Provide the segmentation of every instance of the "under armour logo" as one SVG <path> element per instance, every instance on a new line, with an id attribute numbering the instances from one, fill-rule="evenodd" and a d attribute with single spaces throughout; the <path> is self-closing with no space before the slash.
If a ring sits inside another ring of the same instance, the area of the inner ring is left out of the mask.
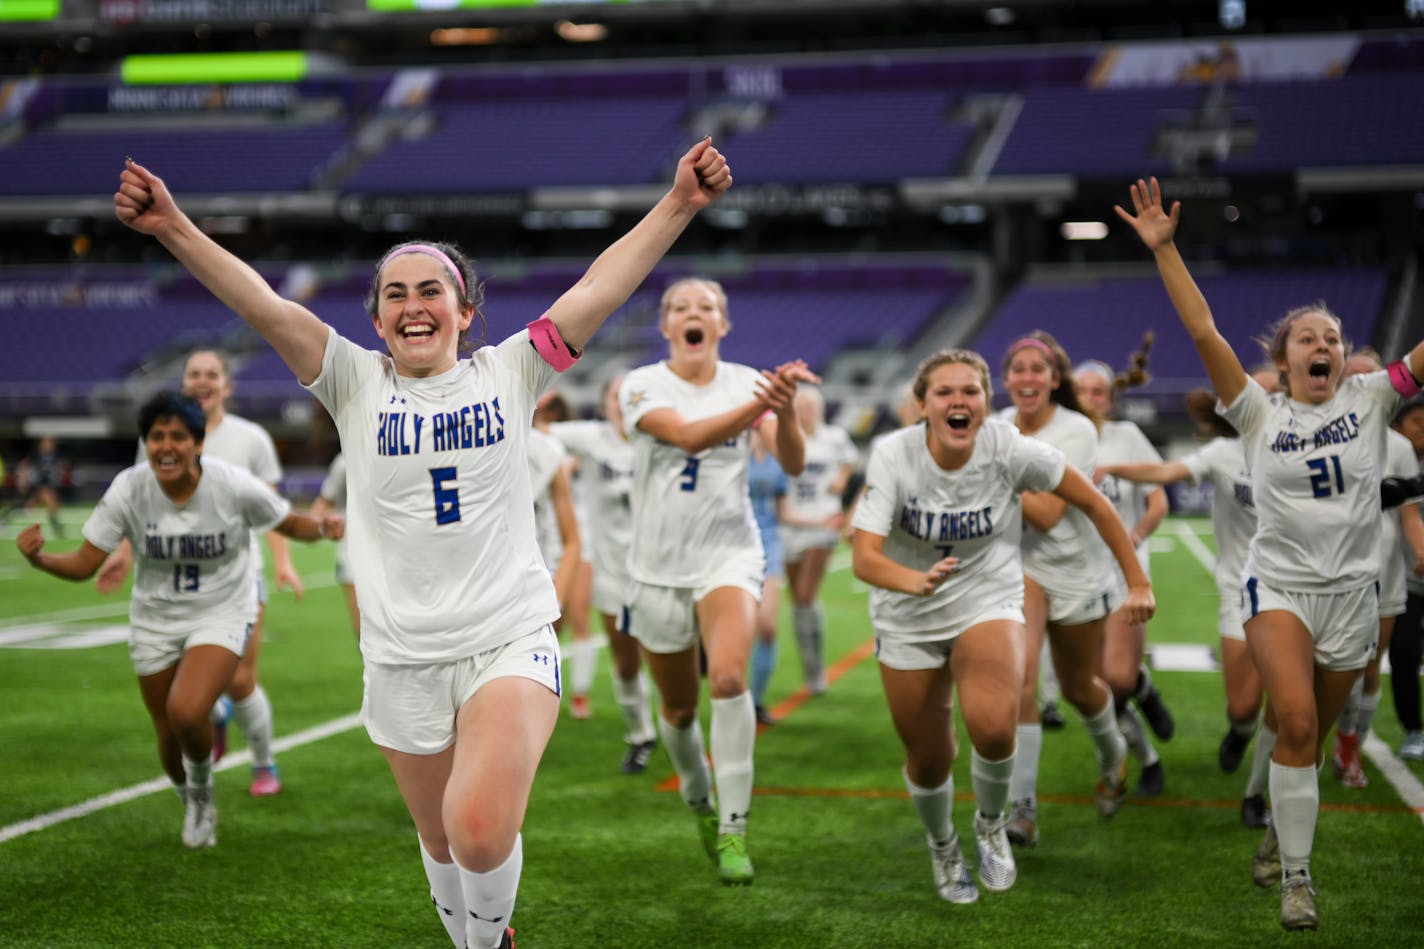
<path id="1" fill-rule="evenodd" d="M 393 394 L 390 398 L 389 403 L 393 405 L 398 403 L 403 405 L 407 405 L 407 400 L 403 397 L 398 396 Z"/>
<path id="2" fill-rule="evenodd" d="M 484 921 L 494 923 L 500 923 L 504 918 L 503 916 L 497 916 L 488 918 L 479 916 L 475 911 L 469 911 L 469 915 L 478 921 Z"/>
<path id="3" fill-rule="evenodd" d="M 747 812 L 738 813 L 733 811 L 729 816 L 730 823 L 744 822 L 747 818 Z"/>
<path id="4" fill-rule="evenodd" d="M 440 904 L 434 894 L 432 893 L 431 898 L 434 905 L 440 912 L 447 916 L 453 916 L 455 911 Z"/>

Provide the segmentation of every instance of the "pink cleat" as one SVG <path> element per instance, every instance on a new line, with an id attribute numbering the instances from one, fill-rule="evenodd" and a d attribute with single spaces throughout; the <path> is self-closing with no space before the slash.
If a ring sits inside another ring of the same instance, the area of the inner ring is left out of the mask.
<path id="1" fill-rule="evenodd" d="M 273 796 L 281 792 L 282 787 L 277 768 L 274 764 L 273 766 L 256 767 L 252 768 L 252 781 L 250 787 L 250 794 L 255 797 Z"/>

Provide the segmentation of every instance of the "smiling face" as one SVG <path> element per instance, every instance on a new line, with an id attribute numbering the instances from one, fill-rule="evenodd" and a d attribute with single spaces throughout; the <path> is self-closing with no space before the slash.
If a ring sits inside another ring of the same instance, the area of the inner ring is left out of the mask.
<path id="1" fill-rule="evenodd" d="M 1112 382 L 1104 377 L 1101 373 L 1091 369 L 1077 371 L 1074 377 L 1074 385 L 1079 403 L 1084 413 L 1095 422 L 1100 424 L 1108 418 L 1113 406 L 1114 387 Z"/>
<path id="2" fill-rule="evenodd" d="M 1034 419 L 1044 416 L 1052 407 L 1052 393 L 1063 383 L 1054 363 L 1047 354 L 1032 346 L 1021 346 L 1009 358 L 1004 375 L 1004 382 L 1013 403 L 1021 418 Z"/>
<path id="3" fill-rule="evenodd" d="M 163 488 L 171 488 L 198 473 L 197 459 L 202 447 L 187 426 L 175 415 L 157 418 L 150 427 L 144 439 L 145 449 L 150 467 Z"/>
<path id="4" fill-rule="evenodd" d="M 1324 402 L 1334 396 L 1344 368 L 1345 348 L 1338 319 L 1318 310 L 1308 310 L 1294 317 L 1285 329 L 1282 349 L 1272 354 L 1277 366 L 1288 381 L 1288 388 L 1293 398 L 1312 403 Z"/>
<path id="5" fill-rule="evenodd" d="M 948 355 L 922 372 L 916 386 L 916 402 L 926 421 L 931 450 L 938 457 L 951 454 L 961 456 L 971 451 L 980 428 L 987 415 L 990 395 L 987 385 L 988 371 L 986 365 Z"/>
<path id="6" fill-rule="evenodd" d="M 399 374 L 414 377 L 438 374 L 454 366 L 458 355 L 460 334 L 471 325 L 474 307 L 461 307 L 459 293 L 444 265 L 435 258 L 423 253 L 401 253 L 386 261 L 378 277 L 373 323 L 378 334 L 388 347 Z"/>
<path id="7" fill-rule="evenodd" d="M 209 350 L 197 350 L 190 355 L 185 365 L 182 381 L 182 393 L 197 401 L 210 421 L 220 418 L 232 391 L 226 360 L 217 352 Z"/>
<path id="8" fill-rule="evenodd" d="M 715 363 L 718 357 L 720 340 L 729 332 L 724 297 L 713 282 L 697 279 L 689 279 L 676 282 L 665 292 L 662 303 L 660 325 L 662 333 L 668 341 L 670 360 L 676 367 L 694 368 Z"/>

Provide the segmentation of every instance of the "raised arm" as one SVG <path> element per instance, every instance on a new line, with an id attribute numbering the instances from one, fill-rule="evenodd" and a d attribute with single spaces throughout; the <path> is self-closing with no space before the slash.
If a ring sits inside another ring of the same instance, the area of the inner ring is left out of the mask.
<path id="1" fill-rule="evenodd" d="M 1155 177 L 1145 182 L 1140 179 L 1130 188 L 1135 215 L 1115 204 L 1116 215 L 1132 226 L 1147 248 L 1152 251 L 1166 290 L 1182 322 L 1192 339 L 1222 404 L 1231 405 L 1246 385 L 1246 373 L 1234 351 L 1217 329 L 1207 302 L 1195 283 L 1177 249 L 1174 240 L 1180 217 L 1180 202 L 1173 202 L 1170 212 L 1164 211 L 1160 185 Z"/>
<path id="2" fill-rule="evenodd" d="M 280 296 L 254 269 L 209 238 L 178 206 L 161 179 L 129 158 L 120 177 L 120 188 L 114 196 L 115 213 L 120 221 L 135 230 L 154 237 L 222 302 L 239 315 L 271 344 L 302 384 L 314 382 L 321 368 L 328 332 L 321 320 L 301 305 Z"/>
<path id="3" fill-rule="evenodd" d="M 44 539 L 40 525 L 36 522 L 22 529 L 15 540 L 20 552 L 33 567 L 57 577 L 73 581 L 85 581 L 96 573 L 108 554 L 86 539 L 80 548 L 72 552 L 63 554 L 50 554 L 43 552 Z"/>
<path id="4" fill-rule="evenodd" d="M 732 175 L 724 157 L 712 146 L 710 136 L 695 145 L 679 160 L 671 190 L 628 232 L 600 254 L 577 283 L 557 299 L 546 315 L 555 323 L 565 344 L 581 350 L 607 317 L 637 289 L 695 216 L 732 185 Z"/>

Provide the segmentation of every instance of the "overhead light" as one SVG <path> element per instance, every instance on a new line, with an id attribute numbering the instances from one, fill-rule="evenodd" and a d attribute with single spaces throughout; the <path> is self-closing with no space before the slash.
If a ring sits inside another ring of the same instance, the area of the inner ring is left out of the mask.
<path id="1" fill-rule="evenodd" d="M 1101 240 L 1107 237 L 1109 231 L 1107 223 L 1100 221 L 1068 221 L 1061 224 L 1060 233 L 1065 240 Z"/>
<path id="2" fill-rule="evenodd" d="M 500 32 L 497 28 L 444 28 L 432 30 L 430 37 L 431 44 L 437 46 L 484 45 L 490 45 L 498 42 L 500 38 Z"/>
<path id="3" fill-rule="evenodd" d="M 1016 18 L 1014 11 L 1010 8 L 1002 6 L 988 7 L 984 12 L 985 21 L 994 26 L 1006 26 L 1012 24 Z"/>
<path id="4" fill-rule="evenodd" d="M 570 42 L 596 42 L 604 40 L 607 36 L 607 27 L 600 23 L 592 23 L 576 24 L 568 20 L 558 20 L 555 25 L 555 31 L 564 40 Z"/>

